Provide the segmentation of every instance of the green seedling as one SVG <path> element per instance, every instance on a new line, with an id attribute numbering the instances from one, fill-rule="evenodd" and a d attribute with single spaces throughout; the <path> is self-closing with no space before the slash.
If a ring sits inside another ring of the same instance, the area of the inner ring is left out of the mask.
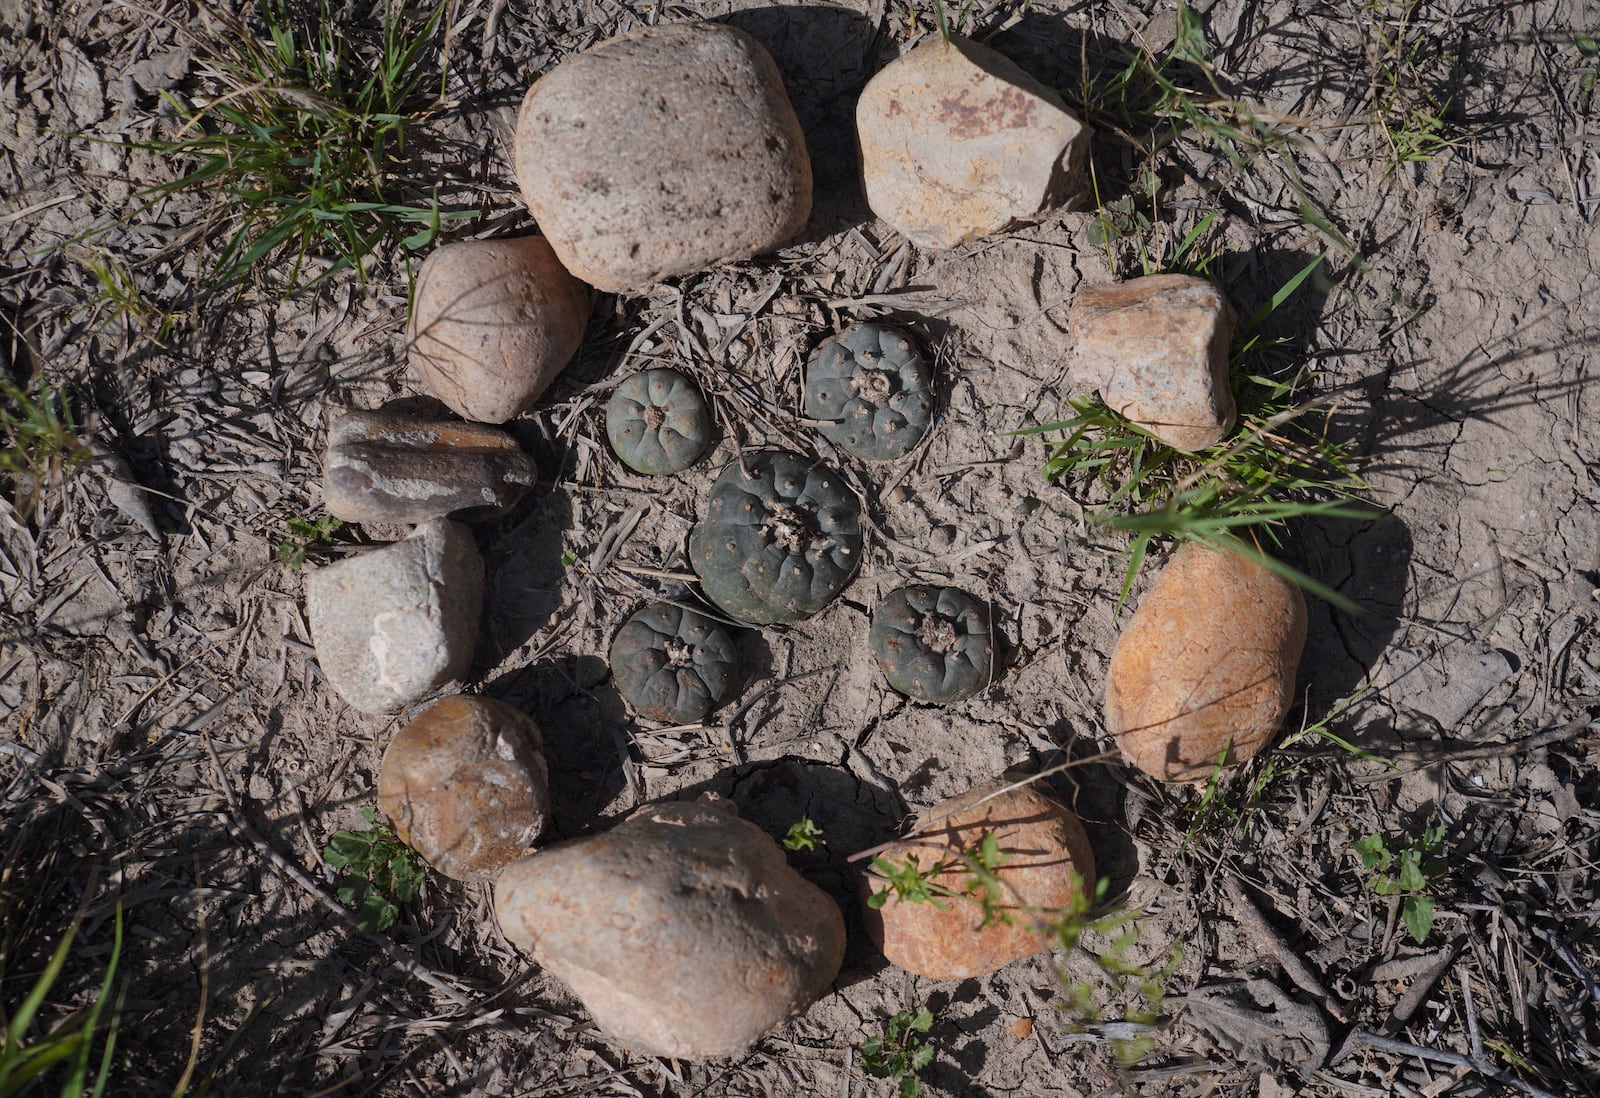
<path id="1" fill-rule="evenodd" d="M 1600 56 L 1600 39 L 1588 34 L 1573 34 L 1574 44 L 1580 56 L 1588 67 L 1580 69 L 1579 81 L 1581 89 L 1587 92 L 1592 92 L 1596 89 L 1597 78 L 1600 74 L 1600 66 L 1595 63 Z"/>
<path id="2" fill-rule="evenodd" d="M 399 906 L 415 899 L 423 881 L 425 871 L 413 852 L 398 838 L 390 827 L 377 823 L 375 810 L 367 806 L 362 814 L 369 826 L 361 831 L 339 831 L 332 836 L 322 852 L 327 866 L 341 871 L 336 887 L 337 899 L 355 911 L 358 929 L 370 933 L 380 933 L 394 924 L 399 914 Z"/>
<path id="3" fill-rule="evenodd" d="M 1160 1020 L 1166 985 L 1181 958 L 1181 947 L 1175 944 L 1167 962 L 1158 968 L 1143 964 L 1129 957 L 1140 933 L 1135 912 L 1117 911 L 1096 915 L 1095 911 L 1103 907 L 1109 882 L 1101 879 L 1090 898 L 1089 889 L 1075 888 L 1073 903 L 1056 915 L 1052 932 L 1062 953 L 1056 968 L 1058 985 L 1066 992 L 1059 1009 L 1072 1020 L 1074 1030 L 1081 1031 L 1096 1027 L 1107 1033 L 1119 1062 L 1128 1067 L 1155 1049 L 1154 1029 Z M 1111 997 L 1127 1003 L 1117 1018 L 1109 1018 L 1089 980 L 1073 979 L 1064 960 L 1080 950 L 1112 985 Z M 1102 951 L 1088 949 L 1082 941 L 1086 933 L 1105 938 L 1109 945 Z"/>
<path id="4" fill-rule="evenodd" d="M 936 1050 L 926 1037 L 935 1019 L 933 1013 L 925 1006 L 915 1011 L 900 1011 L 886 1020 L 883 1034 L 869 1038 L 860 1045 L 858 1050 L 864 1067 L 873 1077 L 896 1079 L 900 1098 L 916 1098 L 922 1092 L 918 1073 L 932 1063 Z"/>
<path id="5" fill-rule="evenodd" d="M 290 518 L 287 522 L 289 537 L 278 544 L 276 552 L 277 559 L 295 569 L 301 568 L 307 562 L 308 552 L 331 541 L 332 537 L 342 526 L 342 521 L 331 515 L 323 515 L 312 521 L 298 516 Z"/>
<path id="6" fill-rule="evenodd" d="M 1443 848 L 1444 828 L 1435 825 L 1409 841 L 1397 840 L 1393 842 L 1382 834 L 1371 834 L 1355 843 L 1354 848 L 1364 868 L 1375 872 L 1368 882 L 1375 895 L 1403 897 L 1402 916 L 1408 931 L 1418 944 L 1425 943 L 1433 924 L 1434 902 L 1426 893 L 1433 882 L 1444 874 L 1447 867 L 1436 855 Z"/>
<path id="7" fill-rule="evenodd" d="M 31 511 L 30 501 L 35 501 L 41 488 L 87 460 L 89 451 L 78 438 L 76 423 L 63 390 L 40 381 L 25 387 L 0 373 L 0 479 L 11 481 L 13 500 L 20 511 Z"/>
<path id="8" fill-rule="evenodd" d="M 802 853 L 812 852 L 823 837 L 823 830 L 808 817 L 803 817 L 791 825 L 782 841 L 782 845 L 791 852 Z"/>
<path id="9" fill-rule="evenodd" d="M 1012 922 L 1012 908 L 1005 904 L 1004 885 L 997 872 L 1007 857 L 995 833 L 987 832 L 972 846 L 941 858 L 925 869 L 921 867 L 915 855 L 909 853 L 898 863 L 880 856 L 874 857 L 872 867 L 884 884 L 870 895 L 867 902 L 873 909 L 881 909 L 891 896 L 905 903 L 929 903 L 941 909 L 947 909 L 949 900 L 975 903 L 982 909 L 982 918 L 976 930 L 994 923 Z M 967 874 L 961 888 L 951 888 L 937 879 L 955 869 Z"/>
<path id="10" fill-rule="evenodd" d="M 329 265 L 303 285 L 315 285 L 348 268 L 364 279 L 373 255 L 392 245 L 413 253 L 429 244 L 446 221 L 475 216 L 477 211 L 443 211 L 407 183 L 406 141 L 444 103 L 445 73 L 429 69 L 430 46 L 438 38 L 447 5 L 440 4 L 426 14 L 408 14 L 404 4 L 378 4 L 382 26 L 375 42 L 359 38 L 328 0 L 308 6 L 265 0 L 257 8 L 266 39 L 246 23 L 220 13 L 228 32 L 210 46 L 209 70 L 221 83 L 221 92 L 190 107 L 171 94 L 166 101 L 183 121 L 176 137 L 135 145 L 189 166 L 179 178 L 140 193 L 146 210 L 172 194 L 201 194 L 212 200 L 210 219 L 222 241 L 200 296 L 236 282 L 267 257 L 293 256 L 287 291 L 301 288 L 308 260 Z"/>

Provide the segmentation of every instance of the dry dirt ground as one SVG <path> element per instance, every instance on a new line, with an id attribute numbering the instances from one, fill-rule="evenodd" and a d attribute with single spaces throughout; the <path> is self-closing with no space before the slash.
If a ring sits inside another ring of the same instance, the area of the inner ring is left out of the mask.
<path id="1" fill-rule="evenodd" d="M 1595 776 L 1600 700 L 1600 484 L 1600 117 L 1595 114 L 1595 4 L 1495 0 L 1199 0 L 1196 6 L 1225 89 L 1294 139 L 1289 147 L 1246 146 L 1237 164 L 1191 129 L 1153 152 L 1091 111 L 1102 202 L 1135 196 L 1122 239 L 1099 244 L 1090 210 L 934 255 L 907 246 L 863 205 L 849 121 L 864 79 L 933 26 L 898 0 L 768 7 L 622 0 L 464 0 L 449 7 L 449 101 L 412 154 L 419 192 L 482 211 L 451 236 L 529 232 L 505 154 L 516 103 L 536 74 L 597 40 L 657 21 L 724 17 L 756 34 L 780 61 L 816 164 L 817 208 L 803 238 L 778 253 L 596 305 L 582 354 L 517 432 L 543 471 L 537 491 L 477 537 L 489 566 L 487 613 L 469 688 L 526 708 L 547 736 L 560 836 L 599 829 L 642 801 L 717 788 L 775 834 L 808 814 L 828 841 L 796 863 L 843 902 L 854 941 L 834 991 L 739 1062 L 669 1063 L 610 1047 L 576 1002 L 498 936 L 484 891 L 432 877 L 387 935 L 363 935 L 340 916 L 321 851 L 333 831 L 361 826 L 383 747 L 397 724 L 343 706 L 317 670 L 301 605 L 302 572 L 274 559 L 290 518 L 320 514 L 319 447 L 331 412 L 405 396 L 406 265 L 385 252 L 370 275 L 284 298 L 285 259 L 198 308 L 189 294 L 214 247 L 204 197 L 175 198 L 126 223 L 136 192 L 189 166 L 117 143 L 173 134 L 158 93 L 216 94 L 206 59 L 222 30 L 206 4 L 0 1 L 0 295 L 16 330 L 9 367 L 64 383 L 102 457 L 58 479 L 10 484 L 0 508 L 0 893 L 6 898 L 0 1003 L 14 1008 L 81 903 L 85 922 L 46 1019 L 88 1001 L 109 959 L 117 904 L 126 924 L 113 1094 L 888 1095 L 855 1049 L 896 1011 L 935 1008 L 925 1094 L 944 1095 L 1600 1093 L 1600 795 Z M 1171 970 L 1147 1055 L 1119 1066 L 1121 995 L 1084 956 L 1017 963 L 985 979 L 941 985 L 890 969 L 863 939 L 844 856 L 892 836 L 906 814 L 1012 766 L 1037 769 L 1107 748 L 1099 697 L 1118 628 L 1125 541 L 1085 524 L 1073 492 L 1042 479 L 1043 441 L 1007 434 L 1063 415 L 1066 312 L 1078 285 L 1137 273 L 1215 210 L 1212 274 L 1247 316 L 1321 251 L 1327 264 L 1267 320 L 1269 368 L 1317 365 L 1316 392 L 1336 397 L 1327 430 L 1359 456 L 1378 508 L 1371 518 L 1294 525 L 1282 552 L 1363 608 L 1352 616 L 1315 601 L 1294 726 L 1320 721 L 1372 760 L 1311 735 L 1206 789 L 1161 786 L 1117 764 L 1080 766 L 1053 779 L 1085 816 L 1115 903 L 1138 914 L 1125 959 Z M 749 681 L 703 728 L 663 730 L 633 719 L 611 687 L 602 657 L 620 620 L 647 597 L 693 598 L 683 544 L 709 478 L 741 448 L 775 443 L 823 455 L 860 491 L 873 527 L 862 573 L 834 606 L 804 624 L 744 633 Z M 847 460 L 798 422 L 803 357 L 826 332 L 873 315 L 893 318 L 923 337 L 938 362 L 942 405 L 932 440 L 907 460 L 870 467 Z M 951 581 L 992 601 L 1004 655 L 992 688 L 949 710 L 911 704 L 887 690 L 866 652 L 867 615 L 881 593 L 910 579 Z M 1077 104 L 1143 45 L 1162 56 L 1177 24 L 1161 0 L 975 7 L 968 26 Z M 714 401 L 722 433 L 710 458 L 670 481 L 633 476 L 607 450 L 599 409 L 620 376 L 661 363 L 693 371 Z M 1443 828 L 1432 933 L 1417 945 L 1352 848 L 1372 832 L 1400 845 Z M 110 253 L 147 300 L 180 313 L 164 347 L 110 306 L 89 271 Z M 1383 126 L 1419 103 L 1441 113 L 1432 157 L 1399 164 Z M 306 567 L 398 531 L 346 529 Z M 152 490 L 153 532 L 129 515 L 130 481 Z M 1084 980 L 1105 1021 L 1062 1007 Z M 333 5 L 354 33 L 372 24 L 371 4 Z"/>

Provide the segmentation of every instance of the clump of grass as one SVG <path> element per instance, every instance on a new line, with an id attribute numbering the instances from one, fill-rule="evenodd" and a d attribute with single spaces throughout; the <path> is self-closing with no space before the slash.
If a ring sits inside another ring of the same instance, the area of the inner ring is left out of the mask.
<path id="1" fill-rule="evenodd" d="M 1461 138 L 1450 134 L 1446 118 L 1451 104 L 1448 99 L 1441 101 L 1428 88 L 1422 69 L 1431 36 L 1418 30 L 1411 21 L 1413 4 L 1398 4 L 1385 1 L 1371 4 L 1366 25 L 1370 36 L 1367 49 L 1373 77 L 1372 119 L 1388 151 L 1387 176 L 1406 164 L 1430 161 L 1447 149 L 1461 144 Z"/>
<path id="2" fill-rule="evenodd" d="M 406 180 L 405 149 L 408 138 L 444 101 L 445 75 L 431 72 L 426 62 L 447 8 L 442 3 L 425 14 L 410 13 L 399 0 L 384 0 L 375 42 L 359 38 L 323 0 L 309 8 L 282 0 L 262 0 L 258 27 L 220 14 L 229 32 L 210 47 L 210 71 L 221 91 L 190 108 L 169 95 L 168 101 L 184 120 L 176 137 L 138 145 L 192 166 L 180 178 L 142 192 L 150 202 L 175 194 L 200 194 L 211 200 L 211 217 L 222 242 L 203 287 L 210 291 L 237 281 L 262 260 L 282 254 L 293 257 L 287 288 L 299 289 L 310 261 L 329 261 L 330 266 L 303 284 L 311 286 L 349 268 L 365 279 L 372 256 L 388 245 L 415 251 L 430 242 L 444 221 L 477 215 L 475 211 L 441 211 L 436 200 L 419 204 Z"/>
<path id="3" fill-rule="evenodd" d="M 40 379 L 24 386 L 0 371 L 0 481 L 9 482 L 14 505 L 21 511 L 29 512 L 42 486 L 59 478 L 88 459 L 88 451 L 78 437 L 78 428 L 64 391 Z"/>

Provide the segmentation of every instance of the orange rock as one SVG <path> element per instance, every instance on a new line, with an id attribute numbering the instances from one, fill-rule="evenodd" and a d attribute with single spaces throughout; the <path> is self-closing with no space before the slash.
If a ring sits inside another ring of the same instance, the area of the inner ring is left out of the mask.
<path id="1" fill-rule="evenodd" d="M 1125 756 L 1146 773 L 1166 781 L 1205 780 L 1221 760 L 1233 764 L 1249 759 L 1276 734 L 1291 703 L 1296 672 L 1306 637 L 1307 609 L 1300 588 L 1244 556 L 1186 543 L 1169 559 L 1120 638 L 1109 666 L 1106 693 L 1106 721 Z"/>
<path id="2" fill-rule="evenodd" d="M 1050 925 L 1056 913 L 1068 906 L 1081 889 L 1095 887 L 1094 856 L 1076 814 L 1034 783 L 1006 790 L 1017 779 L 1002 777 L 930 808 L 918 817 L 913 836 L 879 855 L 890 863 L 902 863 L 911 855 L 924 873 L 944 861 L 950 866 L 931 877 L 932 884 L 958 894 L 967 892 L 972 874 L 959 860 L 961 852 L 976 849 L 987 834 L 994 834 L 1004 857 L 997 870 L 1006 920 L 980 927 L 984 911 L 976 898 L 946 895 L 937 903 L 903 901 L 893 895 L 876 911 L 863 903 L 864 920 L 870 936 L 892 963 L 910 972 L 939 979 L 960 979 L 985 975 L 1009 963 L 1051 948 Z M 864 877 L 860 889 L 863 901 L 887 883 L 875 870 Z"/>

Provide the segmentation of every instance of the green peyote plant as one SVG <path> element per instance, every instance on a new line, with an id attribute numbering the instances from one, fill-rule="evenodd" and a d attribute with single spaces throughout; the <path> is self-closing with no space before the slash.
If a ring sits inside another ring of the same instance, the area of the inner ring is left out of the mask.
<path id="1" fill-rule="evenodd" d="M 918 701 L 948 704 L 971 696 L 988 685 L 992 671 L 994 643 L 988 606 L 960 589 L 915 584 L 894 591 L 884 597 L 872 614 L 869 640 L 878 663 L 893 689 Z"/>
<path id="2" fill-rule="evenodd" d="M 641 473 L 656 475 L 680 472 L 694 463 L 704 452 L 711 438 L 711 419 L 704 399 L 696 384 L 680 372 L 667 369 L 651 369 L 634 374 L 619 385 L 606 407 L 606 432 L 616 455 L 630 468 Z"/>
<path id="3" fill-rule="evenodd" d="M 893 460 L 910 452 L 928 432 L 934 408 L 931 371 L 908 334 L 893 327 L 866 323 L 853 325 L 821 344 L 809 360 L 805 381 L 805 410 L 808 417 L 829 424 L 820 428 L 824 437 L 859 458 L 875 461 Z"/>
<path id="4" fill-rule="evenodd" d="M 643 717 L 682 725 L 698 721 L 725 700 L 738 677 L 738 653 L 727 631 L 718 623 L 697 612 L 666 603 L 655 603 L 636 612 L 621 627 L 611 645 L 609 660 L 617 690 Z"/>
<path id="5" fill-rule="evenodd" d="M 862 551 L 859 504 L 838 476 L 821 462 L 782 450 L 752 454 L 722 470 L 710 490 L 705 517 L 690 531 L 689 559 L 708 599 L 732 617 L 756 624 L 789 623 L 812 616 L 833 600 L 854 576 Z"/>

